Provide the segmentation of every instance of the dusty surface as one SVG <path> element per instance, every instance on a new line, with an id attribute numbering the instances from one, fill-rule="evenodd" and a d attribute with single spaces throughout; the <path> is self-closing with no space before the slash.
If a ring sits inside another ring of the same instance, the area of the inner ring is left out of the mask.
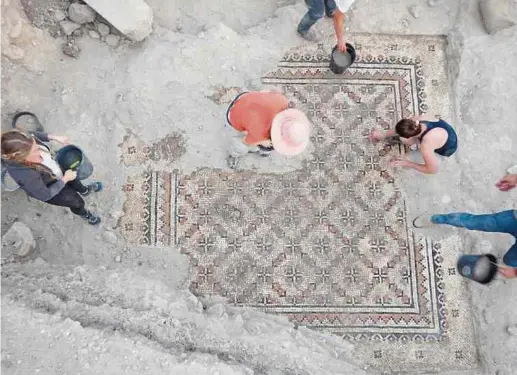
<path id="1" fill-rule="evenodd" d="M 223 295 L 232 303 L 287 316 L 297 324 L 332 333 L 351 341 L 355 347 L 354 357 L 384 370 L 459 369 L 477 367 L 477 359 L 465 282 L 454 272 L 454 261 L 461 249 L 455 241 L 444 243 L 421 240 L 411 227 L 411 214 L 418 207 L 402 193 L 404 180 L 387 165 L 390 158 L 405 152 L 404 147 L 369 144 L 365 136 L 372 127 L 388 127 L 398 118 L 429 109 L 445 118 L 452 116 L 445 64 L 445 40 L 441 37 L 352 34 L 356 48 L 362 55 L 343 76 L 337 77 L 328 70 L 329 60 L 327 53 L 335 43 L 334 38 L 326 39 L 319 45 L 298 46 L 285 54 L 277 68 L 265 74 L 264 82 L 282 88 L 293 106 L 306 112 L 313 124 L 311 159 L 303 162 L 299 170 L 281 174 L 229 171 L 207 168 L 186 174 L 170 165 L 157 166 L 151 156 L 156 145 L 145 146 L 133 137 L 126 138 L 121 147 L 124 161 L 145 165 L 145 171 L 134 175 L 131 171 L 123 190 L 127 194 L 119 229 L 128 243 L 155 246 L 175 246 L 190 259 L 189 284 L 195 295 Z"/>
<path id="2" fill-rule="evenodd" d="M 167 285 L 156 280 L 152 276 L 144 277 L 130 270 L 107 271 L 103 268 L 51 266 L 39 259 L 22 267 L 9 265 L 3 266 L 3 303 L 4 307 L 2 345 L 2 369 L 9 373 L 28 373 L 36 370 L 35 364 L 45 373 L 70 373 L 75 370 L 90 373 L 104 373 L 102 363 L 110 362 L 106 373 L 197 373 L 247 374 L 254 373 L 280 373 L 307 374 L 344 373 L 365 374 L 360 368 L 347 364 L 343 359 L 349 356 L 350 346 L 337 337 L 326 337 L 302 328 L 296 330 L 283 318 L 276 318 L 251 310 L 231 308 L 217 301 L 206 302 L 204 306 L 189 292 L 183 289 L 178 278 Z M 31 312 L 30 308 L 48 312 L 51 316 L 36 313 L 29 326 L 19 317 Z M 43 347 L 47 346 L 50 351 L 56 353 L 65 345 L 68 355 L 61 354 L 57 364 Z M 27 347 L 27 342 L 32 336 L 39 337 Z M 20 356 L 20 348 L 26 354 Z"/>
<path id="3" fill-rule="evenodd" d="M 63 349 L 68 351 L 82 366 L 94 366 L 95 350 L 82 347 L 94 336 L 101 351 L 113 343 L 120 352 L 105 362 L 131 357 L 128 373 L 142 373 L 129 350 L 150 354 L 142 355 L 143 368 L 158 369 L 156 362 L 169 361 L 169 366 L 178 366 L 182 357 L 195 363 L 191 373 L 208 372 L 211 366 L 219 366 L 219 373 L 251 373 L 268 348 L 280 348 L 291 332 L 284 321 L 282 337 L 272 342 L 249 339 L 253 345 L 262 346 L 257 357 L 244 356 L 241 362 L 194 349 L 166 353 L 153 342 L 144 341 L 138 314 L 128 316 L 127 324 L 112 322 L 123 327 L 112 335 L 106 327 L 109 306 L 91 307 L 91 316 L 76 314 L 75 298 L 80 299 L 79 288 L 72 286 L 70 292 L 58 290 L 65 286 L 66 268 L 72 265 L 85 265 L 90 270 L 106 267 L 110 271 L 90 271 L 121 277 L 129 272 L 160 282 L 171 301 L 190 299 L 185 293 L 188 261 L 173 248 L 159 249 L 126 245 L 118 227 L 125 196 L 121 189 L 128 175 L 120 164 L 119 146 L 129 131 L 148 144 L 157 144 L 167 136 L 185 145 L 184 153 L 174 154 L 172 164 L 186 174 L 202 167 L 225 168 L 224 138 L 221 129 L 225 107 L 209 98 L 221 88 L 262 89 L 260 78 L 274 67 L 285 51 L 301 43 L 293 29 L 305 10 L 303 4 L 284 1 L 263 1 L 251 8 L 238 0 L 212 1 L 200 8 L 186 2 L 149 1 L 155 13 L 155 30 L 149 39 L 138 45 L 122 45 L 115 50 L 88 37 L 77 40 L 83 52 L 77 61 L 62 55 L 52 40 L 45 39 L 49 49 L 33 58 L 36 51 L 20 40 L 16 46 L 26 51 L 21 59 L 2 57 L 2 128 L 7 130 L 9 115 L 19 108 L 34 111 L 50 132 L 67 134 L 85 149 L 96 168 L 95 177 L 105 182 L 106 191 L 87 199 L 91 208 L 102 215 L 104 222 L 100 228 L 90 228 L 63 209 L 28 201 L 22 191 L 2 195 L 2 234 L 14 220 L 24 221 L 32 230 L 37 243 L 37 255 L 53 266 L 50 270 L 42 262 L 3 270 L 3 317 L 13 325 L 2 325 L 2 370 L 8 373 L 26 373 L 40 368 L 40 373 L 67 373 L 66 367 L 58 371 Z M 417 176 L 411 171 L 399 171 L 407 195 L 418 211 L 428 210 L 490 212 L 515 207 L 516 192 L 500 193 L 493 185 L 506 169 L 517 161 L 514 99 L 517 88 L 507 83 L 516 81 L 517 35 L 515 27 L 488 36 L 481 23 L 477 5 L 467 1 L 443 1 L 431 8 L 423 1 L 391 1 L 380 4 L 376 1 L 358 0 L 347 16 L 347 27 L 354 32 L 421 34 L 447 34 L 451 90 L 453 94 L 456 114 L 451 120 L 460 137 L 460 150 L 453 160 L 443 164 L 442 173 L 433 177 Z M 512 374 L 516 366 L 516 338 L 507 331 L 508 326 L 515 325 L 515 282 L 498 280 L 489 286 L 470 285 L 478 348 L 483 367 L 467 374 Z M 456 233 L 462 236 L 465 252 L 490 251 L 501 257 L 512 240 L 502 235 L 483 235 L 448 229 L 428 234 L 437 239 L 445 239 Z M 285 172 L 300 169 L 303 160 L 286 161 L 277 156 L 270 161 L 249 159 L 242 167 L 259 171 Z M 303 332 L 305 347 L 293 347 L 292 357 L 262 370 L 287 374 L 292 362 L 312 347 L 312 332 Z M 321 357 L 303 362 L 306 373 L 317 373 L 319 361 L 332 363 L 329 349 L 322 351 Z M 70 345 L 64 337 L 33 340 L 35 333 L 47 329 L 54 336 L 69 330 L 78 344 Z M 38 280 L 49 280 L 48 288 L 63 299 L 47 299 Z M 327 19 L 316 26 L 321 34 L 330 34 L 332 25 Z M 272 323 L 272 316 L 250 317 L 251 321 Z M 211 340 L 225 336 L 225 329 L 215 327 Z M 93 282 L 91 294 L 104 293 L 105 287 Z M 107 366 L 85 368 L 84 373 L 101 373 Z M 57 347 L 58 356 L 49 356 L 46 347 L 51 343 Z M 244 339 L 237 335 L 229 341 L 236 349 Z M 99 323 L 80 328 L 73 320 L 84 324 L 84 318 Z M 115 233 L 116 241 L 106 242 L 105 230 Z M 128 298 L 138 298 L 135 281 L 128 294 Z M 126 306 L 124 300 L 116 301 L 113 292 L 111 307 Z M 203 326 L 187 323 L 193 336 Z M 410 6 L 417 6 L 419 18 L 414 18 L 409 11 Z M 151 304 L 146 307 L 150 314 L 162 314 Z M 20 277 L 19 283 L 10 283 L 8 275 Z M 160 154 L 156 166 L 169 162 Z M 22 328 L 32 333 L 20 339 Z M 31 303 L 41 298 L 46 302 L 38 306 Z M 339 374 L 346 367 L 334 367 Z"/>

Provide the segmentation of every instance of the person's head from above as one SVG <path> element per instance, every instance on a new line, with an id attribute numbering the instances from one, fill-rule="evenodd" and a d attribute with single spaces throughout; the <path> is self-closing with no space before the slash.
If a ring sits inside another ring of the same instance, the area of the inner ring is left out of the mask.
<path id="1" fill-rule="evenodd" d="M 39 147 L 35 140 L 32 136 L 17 130 L 12 130 L 2 134 L 1 139 L 1 150 L 3 159 L 21 164 L 26 164 L 37 163 L 41 160 L 41 156 Z"/>
<path id="2" fill-rule="evenodd" d="M 305 150 L 309 142 L 311 129 L 311 124 L 304 113 L 301 111 L 296 109 L 288 108 L 279 113 L 274 117 L 271 129 L 271 141 L 275 150 L 281 155 L 290 156 L 294 156 L 299 154 Z"/>
<path id="3" fill-rule="evenodd" d="M 420 135 L 422 131 L 422 125 L 419 123 L 411 119 L 402 119 L 396 124 L 395 129 L 396 133 L 401 139 L 402 143 L 410 142 L 411 139 Z"/>

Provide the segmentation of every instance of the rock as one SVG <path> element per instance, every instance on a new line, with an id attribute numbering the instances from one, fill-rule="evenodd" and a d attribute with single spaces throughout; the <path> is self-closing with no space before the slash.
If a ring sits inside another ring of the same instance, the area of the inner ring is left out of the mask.
<path id="1" fill-rule="evenodd" d="M 480 0 L 480 9 L 486 31 L 491 34 L 503 29 L 511 27 L 517 24 L 517 3 L 512 0 Z"/>
<path id="2" fill-rule="evenodd" d="M 93 39 L 100 39 L 100 36 L 98 32 L 94 30 L 90 30 L 88 33 L 89 36 Z"/>
<path id="3" fill-rule="evenodd" d="M 54 17 L 55 21 L 59 22 L 64 20 L 66 17 L 66 13 L 64 11 L 60 10 L 56 10 L 54 13 Z"/>
<path id="4" fill-rule="evenodd" d="M 220 317 L 225 313 L 225 309 L 223 305 L 219 303 L 212 306 L 207 310 L 207 314 L 211 316 Z"/>
<path id="5" fill-rule="evenodd" d="M 428 0 L 428 5 L 431 7 L 433 7 L 439 4 L 441 0 Z"/>
<path id="6" fill-rule="evenodd" d="M 128 38 L 134 41 L 141 41 L 147 37 L 152 31 L 153 15 L 152 11 L 145 1 L 141 0 L 84 0 L 89 5 L 106 20 Z"/>
<path id="7" fill-rule="evenodd" d="M 120 39 L 120 37 L 116 35 L 110 34 L 111 35 L 107 35 L 105 39 L 106 44 L 107 44 L 112 47 L 117 47 L 119 43 Z"/>
<path id="8" fill-rule="evenodd" d="M 412 16 L 416 19 L 419 18 L 420 14 L 420 7 L 415 5 L 410 7 L 409 6 L 409 11 Z"/>
<path id="9" fill-rule="evenodd" d="M 64 54 L 74 58 L 78 58 L 81 50 L 80 49 L 76 44 L 68 43 L 63 46 L 62 51 Z"/>
<path id="10" fill-rule="evenodd" d="M 508 326 L 507 329 L 508 333 L 513 336 L 517 336 L 517 325 L 510 325 L 512 326 Z"/>
<path id="11" fill-rule="evenodd" d="M 15 222 L 2 238 L 2 256 L 7 255 L 15 255 L 21 257 L 26 256 L 32 253 L 35 248 L 36 244 L 32 232 L 28 226 L 21 222 Z"/>
<path id="12" fill-rule="evenodd" d="M 193 310 L 199 313 L 202 313 L 203 311 L 203 307 L 202 303 L 198 300 L 198 298 L 191 293 L 189 293 L 186 301 L 187 305 L 190 310 Z"/>
<path id="13" fill-rule="evenodd" d="M 67 20 L 63 20 L 65 21 L 61 21 L 60 24 L 61 29 L 65 35 L 70 35 L 76 30 L 81 27 L 80 26 L 80 25 L 74 22 Z"/>
<path id="14" fill-rule="evenodd" d="M 110 231 L 104 231 L 102 235 L 103 239 L 107 242 L 111 244 L 115 244 L 116 243 L 118 239 L 116 234 Z"/>
<path id="15" fill-rule="evenodd" d="M 110 33 L 110 29 L 109 26 L 103 23 L 99 23 L 97 27 L 97 30 L 101 36 L 106 36 Z"/>
<path id="16" fill-rule="evenodd" d="M 89 6 L 84 4 L 74 3 L 70 5 L 68 11 L 70 20 L 79 24 L 83 24 L 95 21 L 96 14 L 94 10 Z"/>
<path id="17" fill-rule="evenodd" d="M 76 37 L 81 37 L 83 34 L 84 33 L 82 29 L 80 28 L 76 30 L 71 34 Z"/>

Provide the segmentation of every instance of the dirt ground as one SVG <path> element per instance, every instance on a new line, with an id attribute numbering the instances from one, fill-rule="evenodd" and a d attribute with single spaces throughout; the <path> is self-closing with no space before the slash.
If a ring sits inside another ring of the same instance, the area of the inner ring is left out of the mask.
<path id="1" fill-rule="evenodd" d="M 155 249 L 127 245 L 117 228 L 125 196 L 120 192 L 126 176 L 120 165 L 119 145 L 130 131 L 150 144 L 174 132 L 186 146 L 173 164 L 186 173 L 202 167 L 226 168 L 223 136 L 219 130 L 224 106 L 215 103 L 212 96 L 219 86 L 259 90 L 263 74 L 272 69 L 287 49 L 303 43 L 296 34 L 295 25 L 306 9 L 302 1 L 266 0 L 252 3 L 235 0 L 206 0 L 202 4 L 180 1 L 148 0 L 155 14 L 154 33 L 141 44 L 122 43 L 115 48 L 85 34 L 74 42 L 82 49 L 78 60 L 61 54 L 62 40 L 32 32 L 25 23 L 22 29 L 31 35 L 32 41 L 20 43 L 26 57 L 16 60 L 2 55 L 2 130 L 9 129 L 11 115 L 18 110 L 34 111 L 49 132 L 69 135 L 74 143 L 82 145 L 95 166 L 95 177 L 105 183 L 105 191 L 88 199 L 88 206 L 105 220 L 100 228 L 89 227 L 62 208 L 46 206 L 18 191 L 2 194 L 2 235 L 17 220 L 29 225 L 38 244 L 30 260 L 2 266 L 2 370 L 7 374 L 131 373 L 240 374 L 362 374 L 364 365 L 354 362 L 349 344 L 305 329 L 296 330 L 287 321 L 247 309 L 236 309 L 218 301 L 203 301 L 204 306 L 186 290 L 188 259 L 169 248 Z M 516 107 L 517 83 L 517 26 L 490 35 L 485 32 L 476 2 L 465 0 L 438 1 L 433 7 L 423 0 L 357 0 L 345 19 L 347 31 L 365 33 L 447 35 L 450 81 L 456 116 L 452 119 L 462 144 L 450 176 L 442 172 L 436 176 L 415 178 L 414 172 L 401 171 L 408 195 L 418 210 L 488 212 L 516 208 L 517 191 L 502 194 L 493 185 L 517 159 Z M 483 367 L 460 375 L 513 375 L 517 366 L 517 337 L 511 328 L 516 326 L 517 289 L 515 281 L 498 279 L 488 286 L 470 284 L 478 351 Z M 449 229 L 430 234 L 440 238 L 460 234 L 466 253 L 492 252 L 500 257 L 513 242 L 509 236 L 476 233 Z M 263 161 L 245 163 L 243 168 L 280 173 L 298 168 L 301 162 L 275 158 L 271 165 Z M 30 19 L 49 33 L 57 26 L 46 16 L 30 14 Z M 333 31 L 330 19 L 316 25 L 319 34 L 328 35 Z M 64 1 L 47 0 L 31 10 L 62 6 Z"/>

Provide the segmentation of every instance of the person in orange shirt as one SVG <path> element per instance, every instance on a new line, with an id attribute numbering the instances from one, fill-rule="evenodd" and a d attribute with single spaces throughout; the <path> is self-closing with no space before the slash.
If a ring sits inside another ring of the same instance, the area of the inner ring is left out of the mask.
<path id="1" fill-rule="evenodd" d="M 280 154 L 288 156 L 297 155 L 304 151 L 309 142 L 311 125 L 304 113 L 296 109 L 288 108 L 288 100 L 282 93 L 270 91 L 256 91 L 240 93 L 230 105 L 226 113 L 226 129 L 229 137 L 228 156 L 227 160 L 229 168 L 236 169 L 241 158 L 249 153 L 254 153 L 264 156 L 268 156 L 274 150 Z"/>

